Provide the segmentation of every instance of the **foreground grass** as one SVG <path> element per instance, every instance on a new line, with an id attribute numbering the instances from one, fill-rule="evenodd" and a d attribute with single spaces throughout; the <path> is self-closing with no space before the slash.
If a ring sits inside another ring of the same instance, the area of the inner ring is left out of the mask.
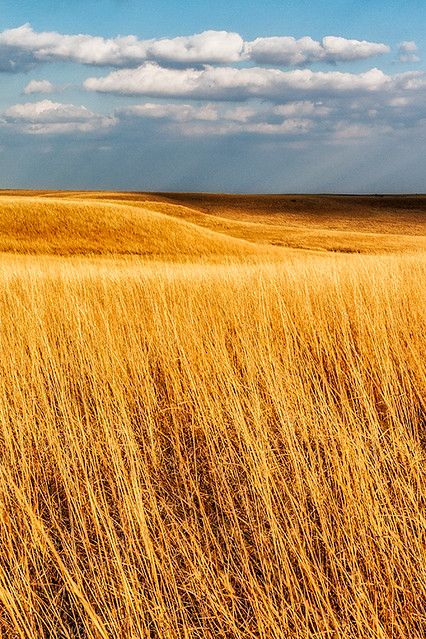
<path id="1" fill-rule="evenodd" d="M 425 299 L 426 263 L 423 257 L 338 256 L 293 258 L 284 264 L 241 266 L 143 265 L 139 263 L 55 258 L 3 258 L 0 280 L 0 513 L 0 632 L 7 638 L 252 638 L 424 639 L 426 629 L 425 511 Z"/>

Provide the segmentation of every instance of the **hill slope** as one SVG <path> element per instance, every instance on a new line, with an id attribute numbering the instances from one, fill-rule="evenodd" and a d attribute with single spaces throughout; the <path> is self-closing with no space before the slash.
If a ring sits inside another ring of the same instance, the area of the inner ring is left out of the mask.
<path id="1" fill-rule="evenodd" d="M 85 200 L 74 201 L 57 198 L 42 199 L 38 197 L 3 196 L 0 200 L 0 251 L 17 253 L 69 255 L 82 254 L 128 254 L 164 257 L 175 259 L 188 257 L 241 256 L 255 256 L 263 250 L 248 242 L 230 237 L 196 225 L 190 222 L 139 206 L 134 207 L 124 204 Z"/>
<path id="2" fill-rule="evenodd" d="M 26 253 L 69 254 L 128 254 L 177 259 L 223 256 L 229 257 L 254 255 L 269 258 L 283 255 L 282 248 L 351 253 L 406 253 L 426 251 L 426 196 L 246 196 L 205 194 L 86 192 L 29 192 L 2 191 L 0 195 L 0 251 Z"/>

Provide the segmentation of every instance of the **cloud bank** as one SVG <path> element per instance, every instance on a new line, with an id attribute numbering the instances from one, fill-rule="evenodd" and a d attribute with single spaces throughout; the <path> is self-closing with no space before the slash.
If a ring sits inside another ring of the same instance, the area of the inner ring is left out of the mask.
<path id="1" fill-rule="evenodd" d="M 426 74 L 422 72 L 409 72 L 392 76 L 386 74 L 377 67 L 362 73 L 312 71 L 311 69 L 299 69 L 288 71 L 258 67 L 239 68 L 233 67 L 213 67 L 178 69 L 164 68 L 155 63 L 146 63 L 135 69 L 116 70 L 102 77 L 89 77 L 84 83 L 84 88 L 89 91 L 127 96 L 138 96 L 175 98 L 243 101 L 252 98 L 260 98 L 278 101 L 296 96 L 323 95 L 365 94 L 401 90 L 417 90 L 426 86 Z"/>
<path id="2" fill-rule="evenodd" d="M 270 65 L 297 66 L 320 61 L 334 63 L 361 60 L 390 52 L 390 48 L 386 44 L 327 36 L 320 41 L 307 37 L 296 39 L 290 36 L 262 37 L 246 42 L 238 33 L 208 30 L 198 34 L 168 38 L 142 40 L 133 35 L 113 38 L 106 38 L 85 34 L 71 35 L 54 32 L 36 32 L 29 23 L 0 33 L 0 71 L 16 73 L 26 71 L 40 64 L 58 61 L 66 61 L 87 65 L 122 67 L 134 67 L 148 61 L 166 66 L 187 65 L 217 65 L 247 62 Z"/>
<path id="3" fill-rule="evenodd" d="M 65 135 L 79 133 L 94 133 L 117 140 L 142 135 L 144 131 L 150 130 L 166 135 L 190 137 L 233 136 L 246 135 L 304 140 L 311 143 L 315 140 L 334 142 L 356 143 L 380 135 L 391 135 L 424 127 L 426 123 L 426 73 L 412 72 L 395 76 L 377 77 L 376 83 L 367 77 L 367 91 L 364 87 L 365 78 L 361 79 L 362 91 L 338 83 L 339 90 L 321 96 L 308 85 L 303 92 L 303 100 L 291 93 L 280 97 L 274 92 L 270 99 L 253 95 L 244 102 L 232 102 L 227 99 L 200 99 L 183 102 L 181 93 L 172 99 L 157 101 L 145 101 L 115 108 L 111 113 L 96 113 L 84 106 L 54 102 L 47 99 L 41 101 L 15 104 L 0 114 L 0 129 L 8 129 L 21 134 Z"/>
<path id="4" fill-rule="evenodd" d="M 376 67 L 359 72 L 336 69 L 337 64 L 365 60 L 389 53 L 390 47 L 384 43 L 350 39 L 332 35 L 316 40 L 308 36 L 297 39 L 289 36 L 261 37 L 246 42 L 238 33 L 210 30 L 194 35 L 142 40 L 133 35 L 113 38 L 34 31 L 30 24 L 0 32 L 0 72 L 25 73 L 47 63 L 64 62 L 92 66 L 81 86 L 74 83 L 56 85 L 48 80 L 32 79 L 21 85 L 27 101 L 20 99 L 0 113 L 0 134 L 12 144 L 35 145 L 37 138 L 47 137 L 47 145 L 62 144 L 64 148 L 84 143 L 105 150 L 120 148 L 125 159 L 127 144 L 143 149 L 147 139 L 174 152 L 182 145 L 197 144 L 187 157 L 198 157 L 201 138 L 213 147 L 222 137 L 241 146 L 283 144 L 289 149 L 312 149 L 322 145 L 335 145 L 334 149 L 394 139 L 420 139 L 426 124 L 426 71 L 412 70 L 402 73 L 387 73 Z M 420 60 L 416 42 L 407 40 L 399 44 L 397 55 L 401 63 L 414 63 Z M 75 104 L 39 98 L 60 91 L 71 90 Z M 92 108 L 82 105 L 79 100 L 97 105 Z M 322 62 L 319 68 L 308 67 Z"/>

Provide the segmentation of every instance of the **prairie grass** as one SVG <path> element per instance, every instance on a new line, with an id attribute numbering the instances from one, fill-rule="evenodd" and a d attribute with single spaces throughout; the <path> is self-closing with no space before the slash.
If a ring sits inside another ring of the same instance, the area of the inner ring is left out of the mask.
<path id="1" fill-rule="evenodd" d="M 233 258 L 272 260 L 283 257 L 281 249 L 377 254 L 426 252 L 425 197 L 368 198 L 301 196 L 228 196 L 197 194 L 146 194 L 86 192 L 28 192 L 23 194 L 12 192 L 8 195 L 0 194 L 0 251 L 20 253 L 69 255 L 88 254 L 135 254 L 171 261 L 198 259 L 217 261 Z"/>
<path id="2" fill-rule="evenodd" d="M 173 261 L 202 258 L 206 260 L 241 258 L 246 259 L 271 256 L 265 248 L 189 222 L 142 206 L 136 208 L 123 203 L 111 203 L 107 201 L 75 201 L 57 198 L 2 196 L 0 200 L 0 252 L 23 254 L 65 255 L 140 255 Z"/>
<path id="3" fill-rule="evenodd" d="M 239 639 L 423 639 L 426 633 L 425 493 L 426 263 L 424 256 L 301 255 L 271 264 L 171 264 L 119 259 L 3 256 L 0 274 L 0 636 L 10 639 L 84 638 Z"/>

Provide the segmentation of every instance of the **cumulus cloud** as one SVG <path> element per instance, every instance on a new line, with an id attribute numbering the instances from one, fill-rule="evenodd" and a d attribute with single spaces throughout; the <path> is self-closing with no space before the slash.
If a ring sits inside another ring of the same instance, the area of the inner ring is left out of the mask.
<path id="1" fill-rule="evenodd" d="M 240 60 L 244 42 L 239 34 L 222 31 L 208 31 L 198 34 L 167 39 L 140 40 L 133 35 L 108 39 L 84 34 L 68 35 L 55 32 L 35 32 L 29 23 L 20 27 L 0 32 L 0 70 L 14 72 L 25 70 L 43 62 L 66 61 L 89 65 L 125 67 L 138 65 L 145 60 L 155 60 L 159 62 L 173 64 L 224 64 Z"/>
<path id="2" fill-rule="evenodd" d="M 179 103 L 182 93 L 180 83 L 180 95 L 176 95 L 176 86 L 169 77 L 168 84 L 172 96 L 162 95 L 164 99 L 172 97 L 174 101 L 147 102 L 116 112 L 116 117 L 133 131 L 145 126 L 142 121 L 155 120 L 159 131 L 165 129 L 188 136 L 229 135 L 249 134 L 263 136 L 276 136 L 309 140 L 320 139 L 355 141 L 367 140 L 369 136 L 407 130 L 420 126 L 426 117 L 426 73 L 418 71 L 388 76 L 376 75 L 353 79 L 348 83 L 347 78 L 332 73 L 313 78 L 301 71 L 285 74 L 286 90 L 277 91 L 275 84 L 255 84 L 256 92 L 243 72 L 244 81 L 224 83 L 227 91 L 223 91 L 224 82 L 208 82 L 215 90 L 201 99 L 194 100 L 194 86 L 199 94 L 199 82 L 189 84 L 191 95 L 184 96 L 192 102 Z M 245 102 L 230 103 L 230 95 Z M 262 69 L 267 78 L 276 77 L 275 72 L 270 76 L 267 69 Z M 263 91 L 256 91 L 259 85 Z M 292 83 L 296 82 L 297 92 Z"/>
<path id="3" fill-rule="evenodd" d="M 360 60 L 390 52 L 390 47 L 382 43 L 355 40 L 334 36 L 326 36 L 320 41 L 313 40 L 310 36 L 297 39 L 287 36 L 259 38 L 245 44 L 245 50 L 246 56 L 258 64 L 297 66 L 319 61 L 333 63 L 344 61 Z"/>
<path id="4" fill-rule="evenodd" d="M 289 140 L 304 139 L 310 136 L 328 132 L 333 138 L 341 136 L 342 114 L 336 106 L 325 106 L 322 102 L 304 101 L 297 101 L 280 104 L 258 102 L 249 105 L 228 107 L 226 103 L 188 104 L 164 103 L 146 103 L 117 110 L 114 114 L 120 122 L 130 127 L 132 131 L 138 131 L 140 121 L 157 120 L 158 131 L 172 131 L 176 134 L 188 137 L 197 137 L 246 135 L 285 138 Z M 357 131 L 363 136 L 364 126 L 349 124 L 351 133 L 347 138 L 354 139 Z M 337 117 L 333 120 L 333 114 L 336 109 Z M 354 116 L 358 120 L 358 113 Z M 334 134 L 337 129 L 339 135 Z"/>
<path id="5" fill-rule="evenodd" d="M 115 118 L 94 113 L 85 107 L 71 104 L 56 103 L 46 99 L 41 102 L 17 104 L 6 109 L 2 116 L 3 124 L 20 132 L 31 134 L 55 134 L 79 132 L 85 133 L 114 126 L 116 122 Z"/>
<path id="6" fill-rule="evenodd" d="M 390 47 L 383 43 L 370 42 L 365 40 L 361 41 L 353 39 L 346 39 L 342 37 L 334 36 L 327 36 L 322 39 L 321 45 L 325 56 L 320 58 L 329 62 L 346 61 L 362 60 L 385 54 L 390 52 Z"/>
<path id="7" fill-rule="evenodd" d="M 394 78 L 395 89 L 403 90 L 408 91 L 421 91 L 422 89 L 426 89 L 426 72 L 422 71 L 410 71 L 412 72 L 407 72 L 396 75 Z"/>
<path id="8" fill-rule="evenodd" d="M 165 66 L 216 65 L 252 61 L 258 64 L 271 64 L 297 66 L 316 61 L 337 62 L 363 59 L 388 52 L 390 47 L 381 43 L 353 40 L 335 36 L 326 36 L 320 42 L 308 37 L 297 39 L 287 36 L 260 38 L 246 43 L 238 33 L 211 30 L 192 35 L 158 39 L 142 40 L 133 35 L 113 38 L 106 38 L 85 34 L 71 35 L 54 32 L 36 32 L 29 23 L 0 33 L 0 71 L 18 72 L 30 69 L 38 64 L 63 60 L 88 65 L 123 67 L 135 67 L 146 61 L 157 62 Z"/>
<path id="9" fill-rule="evenodd" d="M 420 58 L 417 53 L 418 51 L 418 47 L 414 41 L 404 41 L 399 44 L 398 49 L 398 57 L 400 62 L 407 63 L 419 62 Z"/>
<path id="10" fill-rule="evenodd" d="M 307 69 L 284 71 L 278 69 L 221 67 L 206 67 L 202 69 L 177 69 L 163 68 L 153 63 L 146 63 L 135 69 L 126 69 L 114 71 L 103 77 L 90 77 L 84 83 L 84 87 L 90 91 L 123 95 L 203 99 L 224 100 L 245 100 L 251 97 L 278 99 L 293 93 L 325 93 L 372 92 L 392 86 L 392 78 L 376 68 L 357 74 L 337 72 L 317 72 Z"/>
<path id="11" fill-rule="evenodd" d="M 25 95 L 28 95 L 42 93 L 46 94 L 54 92 L 55 88 L 51 82 L 47 80 L 31 80 L 25 87 L 23 91 Z"/>
<path id="12" fill-rule="evenodd" d="M 278 102 L 254 99 L 244 104 L 231 105 L 227 101 L 181 103 L 177 102 L 147 102 L 117 109 L 111 116 L 94 113 L 84 106 L 58 103 L 47 100 L 31 103 L 15 104 L 0 115 L 0 126 L 8 128 L 13 133 L 48 135 L 74 133 L 86 134 L 95 131 L 110 140 L 113 145 L 124 136 L 137 136 L 170 134 L 187 137 L 245 135 L 286 139 L 290 145 L 299 141 L 327 140 L 331 143 L 356 143 L 369 140 L 374 135 L 388 135 L 420 126 L 426 115 L 424 91 L 414 92 L 409 95 L 396 91 L 331 96 L 320 100 L 290 100 Z"/>
<path id="13" fill-rule="evenodd" d="M 122 38 L 108 39 L 87 35 L 67 35 L 54 32 L 35 32 L 29 23 L 20 27 L 4 31 L 0 35 L 0 59 L 2 63 L 0 68 L 4 70 L 17 71 L 28 68 L 42 62 L 51 62 L 57 60 L 66 60 L 83 64 L 100 65 L 111 65 L 130 64 L 145 58 L 144 53 L 145 49 L 133 35 Z"/>
<path id="14" fill-rule="evenodd" d="M 252 134 L 256 135 L 297 136 L 305 134 L 315 126 L 314 121 L 315 113 L 311 108 L 305 111 L 312 117 L 286 117 L 285 105 L 281 105 L 282 111 L 275 105 L 256 104 L 250 107 L 236 107 L 230 108 L 224 105 L 206 104 L 201 105 L 168 103 L 169 104 L 146 103 L 116 110 L 113 116 L 99 115 L 82 106 L 52 102 L 48 99 L 39 102 L 15 104 L 2 113 L 0 117 L 0 125 L 18 133 L 37 135 L 57 135 L 71 133 L 85 133 L 104 130 L 105 134 L 115 126 L 121 125 L 130 127 L 133 132 L 138 130 L 138 121 L 161 121 L 162 130 L 170 130 L 184 136 L 206 136 Z M 289 108 L 288 113 L 294 114 L 293 110 Z"/>
<path id="15" fill-rule="evenodd" d="M 168 39 L 151 40 L 146 42 L 146 59 L 173 64 L 220 64 L 236 62 L 240 60 L 244 44 L 242 37 L 238 34 L 224 31 L 207 31 L 202 33 L 190 36 L 184 36 Z"/>
<path id="16" fill-rule="evenodd" d="M 0 117 L 0 126 L 15 133 L 52 135 L 56 134 L 101 132 L 111 141 L 130 135 L 166 131 L 188 136 L 207 135 L 245 135 L 285 137 L 290 143 L 318 138 L 348 141 L 366 139 L 375 132 L 385 133 L 420 126 L 426 115 L 426 73 L 421 70 L 389 75 L 376 68 L 360 73 L 341 72 L 334 69 L 314 70 L 303 66 L 314 61 L 332 62 L 364 58 L 384 51 L 384 45 L 329 36 L 319 42 L 308 38 L 261 38 L 245 44 L 238 34 L 210 31 L 199 35 L 141 42 L 132 36 L 107 40 L 88 36 L 59 36 L 51 32 L 37 33 L 26 25 L 17 30 L 0 33 L 0 65 L 7 66 L 3 56 L 5 48 L 25 65 L 62 59 L 89 64 L 115 66 L 98 77 L 89 77 L 84 83 L 85 90 L 124 96 L 142 96 L 147 99 L 142 104 L 124 105 L 111 115 L 96 114 L 86 107 L 47 100 L 12 105 Z M 24 89 L 25 94 L 49 93 L 58 89 L 46 80 L 31 80 Z M 415 43 L 402 42 L 404 55 L 415 54 Z M 280 66 L 287 65 L 300 68 L 285 69 L 266 66 L 273 63 Z M 258 61 L 258 66 L 250 65 L 251 60 Z M 233 63 L 244 60 L 240 66 Z"/>
<path id="17" fill-rule="evenodd" d="M 204 121 L 216 121 L 219 116 L 218 111 L 214 106 L 210 104 L 198 106 L 187 104 L 171 104 L 145 103 L 140 105 L 134 105 L 130 107 L 119 109 L 117 112 L 118 115 L 124 117 L 132 117 L 152 119 L 163 119 L 180 122 L 199 120 Z"/>

